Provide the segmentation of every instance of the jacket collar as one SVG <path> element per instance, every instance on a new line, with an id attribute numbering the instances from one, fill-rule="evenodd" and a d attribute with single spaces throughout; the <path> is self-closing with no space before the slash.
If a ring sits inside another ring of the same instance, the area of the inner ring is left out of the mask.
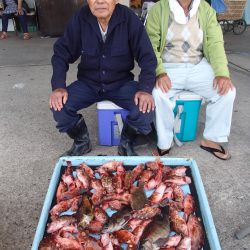
<path id="1" fill-rule="evenodd" d="M 114 11 L 111 17 L 109 24 L 107 36 L 112 32 L 115 27 L 124 21 L 125 21 L 124 15 L 122 15 L 122 7 L 118 2 L 118 5 L 117 3 Z"/>

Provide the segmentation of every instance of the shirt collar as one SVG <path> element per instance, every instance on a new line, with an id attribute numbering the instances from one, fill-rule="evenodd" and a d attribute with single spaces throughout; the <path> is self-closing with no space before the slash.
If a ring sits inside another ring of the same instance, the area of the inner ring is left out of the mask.
<path id="1" fill-rule="evenodd" d="M 122 15 L 122 6 L 118 3 L 115 8 L 113 12 L 108 25 L 107 36 L 108 36 L 117 25 L 125 20 L 124 15 Z M 88 12 L 86 16 L 84 18 L 86 21 L 90 23 L 94 30 L 97 35 L 98 33 L 98 36 L 101 36 L 101 32 L 99 26 L 99 24 L 96 17 L 92 14 L 89 7 L 87 5 L 88 10 L 86 11 Z"/>
<path id="2" fill-rule="evenodd" d="M 189 13 L 187 17 L 185 14 L 183 8 L 182 8 L 177 0 L 169 0 L 169 5 L 170 9 L 173 14 L 175 21 L 180 24 L 186 24 L 190 18 L 192 18 L 197 12 L 199 7 L 200 1 L 201 0 L 192 0 L 192 1 L 189 7 Z"/>

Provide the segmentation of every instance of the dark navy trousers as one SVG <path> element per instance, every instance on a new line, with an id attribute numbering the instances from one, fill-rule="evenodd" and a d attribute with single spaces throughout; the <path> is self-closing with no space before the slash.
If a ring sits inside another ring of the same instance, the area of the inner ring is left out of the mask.
<path id="1" fill-rule="evenodd" d="M 19 15 L 15 16 L 14 14 L 2 14 L 2 30 L 3 32 L 7 32 L 8 28 L 8 20 L 13 17 L 17 18 L 18 19 L 23 31 L 23 33 L 28 33 L 28 29 L 26 21 L 26 14 L 24 13 L 23 15 Z"/>
<path id="2" fill-rule="evenodd" d="M 148 113 L 144 113 L 140 112 L 138 106 L 135 105 L 134 98 L 135 94 L 137 91 L 138 82 L 134 81 L 114 85 L 100 84 L 90 84 L 77 80 L 67 87 L 68 95 L 68 99 L 66 103 L 61 111 L 56 111 L 52 110 L 54 118 L 57 123 L 57 127 L 60 132 L 67 132 L 67 130 L 73 128 L 81 117 L 81 115 L 77 113 L 80 110 L 86 108 L 95 103 L 100 101 L 107 100 L 111 101 L 117 105 L 130 112 L 125 121 L 127 124 L 135 129 L 140 133 L 145 135 L 151 132 L 151 124 L 153 121 L 153 112 Z"/>

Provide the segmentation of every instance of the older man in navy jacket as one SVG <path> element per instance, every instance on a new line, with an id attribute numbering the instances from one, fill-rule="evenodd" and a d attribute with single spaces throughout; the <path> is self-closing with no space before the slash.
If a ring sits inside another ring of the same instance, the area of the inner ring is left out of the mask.
<path id="1" fill-rule="evenodd" d="M 53 92 L 50 97 L 50 105 L 58 128 L 60 132 L 65 132 L 74 140 L 73 147 L 64 155 L 83 155 L 91 150 L 91 145 L 87 128 L 83 117 L 77 113 L 80 110 L 86 108 L 96 102 L 104 100 L 109 100 L 122 107 L 130 112 L 126 119 L 121 136 L 121 140 L 118 149 L 118 155 L 136 155 L 133 146 L 133 142 L 137 134 L 148 134 L 151 130 L 151 123 L 153 119 L 154 102 L 151 93 L 154 86 L 155 78 L 156 59 L 150 42 L 146 33 L 143 25 L 137 16 L 130 9 L 125 6 L 118 4 L 116 0 L 88 0 L 88 5 L 81 8 L 72 18 L 67 25 L 64 35 L 54 44 L 54 54 L 52 58 L 53 74 L 51 83 Z M 81 56 L 78 68 L 77 80 L 68 86 L 66 86 L 66 75 L 70 63 L 74 63 Z M 131 71 L 134 67 L 134 60 L 136 60 L 141 70 L 138 82 L 134 81 L 134 76 Z"/>

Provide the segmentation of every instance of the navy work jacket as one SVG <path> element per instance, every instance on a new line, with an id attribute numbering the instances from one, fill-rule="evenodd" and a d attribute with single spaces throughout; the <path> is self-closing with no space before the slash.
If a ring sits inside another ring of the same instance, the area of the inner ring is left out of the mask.
<path id="1" fill-rule="evenodd" d="M 104 44 L 97 19 L 91 12 L 88 5 L 81 8 L 72 18 L 68 23 L 65 31 L 63 37 L 59 38 L 54 45 L 54 54 L 52 58 L 53 73 L 52 80 L 52 89 L 62 88 L 66 88 L 66 74 L 69 68 L 69 64 L 74 62 L 81 56 L 78 66 L 78 71 L 77 78 L 81 81 L 93 84 L 109 84 L 111 88 L 115 85 L 133 80 L 134 76 L 131 71 L 134 67 L 134 60 L 136 60 L 141 69 L 138 81 L 138 91 L 143 91 L 151 93 L 155 82 L 155 70 L 157 62 L 152 46 L 142 23 L 132 10 L 127 7 L 120 4 L 117 4 L 109 22 L 106 40 Z"/>

